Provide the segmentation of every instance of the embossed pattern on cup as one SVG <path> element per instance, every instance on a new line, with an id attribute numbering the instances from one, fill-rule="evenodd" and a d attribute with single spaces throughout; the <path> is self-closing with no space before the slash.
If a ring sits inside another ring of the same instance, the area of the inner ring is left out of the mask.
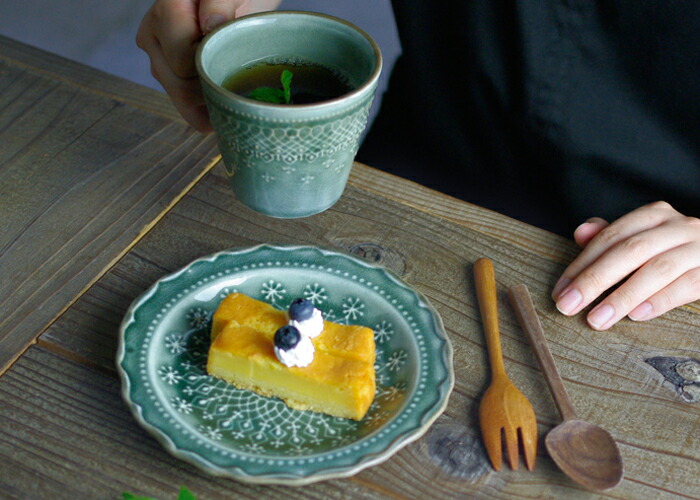
<path id="1" fill-rule="evenodd" d="M 376 45 L 366 34 L 342 20 L 321 14 L 290 12 L 273 12 L 241 18 L 221 27 L 210 34 L 200 46 L 197 58 L 204 94 L 229 178 L 236 197 L 247 206 L 266 215 L 283 218 L 302 217 L 322 212 L 334 204 L 342 195 L 367 119 L 381 69 L 381 56 Z M 221 84 L 227 76 L 259 60 L 294 62 L 312 62 L 326 67 L 345 76 L 355 90 L 341 97 L 315 104 L 291 106 L 257 102 L 234 94 L 222 88 Z"/>

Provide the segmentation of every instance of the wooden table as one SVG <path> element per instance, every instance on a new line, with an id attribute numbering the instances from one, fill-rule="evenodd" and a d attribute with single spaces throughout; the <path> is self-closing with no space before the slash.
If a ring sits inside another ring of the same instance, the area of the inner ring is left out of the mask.
<path id="1" fill-rule="evenodd" d="M 565 317 L 556 312 L 548 292 L 577 250 L 573 242 L 356 163 L 344 196 L 335 207 L 317 216 L 289 221 L 270 219 L 240 206 L 228 188 L 213 137 L 196 134 L 179 119 L 164 95 L 0 37 L 0 213 L 3 222 L 0 249 L 0 497 L 16 499 L 119 498 L 124 491 L 173 500 L 183 484 L 200 498 L 590 498 L 599 495 L 583 490 L 558 471 L 541 444 L 535 472 L 490 469 L 476 427 L 478 402 L 489 382 L 489 370 L 470 266 L 480 256 L 490 256 L 496 267 L 506 371 L 535 406 L 541 439 L 560 419 L 536 361 L 505 297 L 508 286 L 524 282 L 530 289 L 559 368 L 580 417 L 607 428 L 618 439 L 627 472 L 623 484 L 601 496 L 620 498 L 700 498 L 700 311 L 696 302 L 647 323 L 624 321 L 605 333 L 588 329 L 582 316 Z M 321 245 L 369 259 L 394 270 L 428 298 L 441 315 L 453 345 L 456 384 L 447 409 L 424 436 L 383 463 L 347 479 L 331 480 L 300 488 L 252 485 L 210 476 L 171 456 L 145 431 L 141 429 L 122 400 L 114 361 L 120 322 L 130 302 L 156 280 L 199 257 L 227 248 L 251 246 L 262 242 Z"/>

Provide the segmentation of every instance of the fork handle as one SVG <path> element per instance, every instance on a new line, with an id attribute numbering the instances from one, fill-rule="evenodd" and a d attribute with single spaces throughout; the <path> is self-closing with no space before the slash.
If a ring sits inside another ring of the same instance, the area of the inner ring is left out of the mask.
<path id="1" fill-rule="evenodd" d="M 474 264 L 474 275 L 478 300 L 488 351 L 492 374 L 492 378 L 496 378 L 500 376 L 506 376 L 502 353 L 498 323 L 497 300 L 495 275 L 493 263 L 488 258 L 480 258 Z"/>
<path id="2" fill-rule="evenodd" d="M 509 298 L 515 310 L 517 318 L 531 345 L 563 420 L 576 420 L 577 416 L 573 405 L 567 393 L 550 350 L 540 321 L 526 285 L 522 284 L 513 286 L 509 290 Z"/>

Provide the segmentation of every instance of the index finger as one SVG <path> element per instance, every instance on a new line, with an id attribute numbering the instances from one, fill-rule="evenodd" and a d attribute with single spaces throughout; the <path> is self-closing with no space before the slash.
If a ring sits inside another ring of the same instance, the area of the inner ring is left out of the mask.
<path id="1" fill-rule="evenodd" d="M 202 33 L 199 27 L 197 5 L 193 0 L 162 0 L 154 6 L 154 33 L 161 47 L 166 60 L 173 72 L 180 78 L 188 78 L 196 76 L 195 55 L 198 44 L 202 37 Z"/>
<path id="2" fill-rule="evenodd" d="M 611 248 L 634 235 L 658 226 L 677 213 L 667 202 L 657 202 L 639 208 L 623 216 L 604 228 L 591 240 L 577 257 L 569 265 L 562 274 L 561 278 L 554 288 L 552 297 L 556 302 L 567 290 L 569 285 L 582 271 L 590 266 Z"/>

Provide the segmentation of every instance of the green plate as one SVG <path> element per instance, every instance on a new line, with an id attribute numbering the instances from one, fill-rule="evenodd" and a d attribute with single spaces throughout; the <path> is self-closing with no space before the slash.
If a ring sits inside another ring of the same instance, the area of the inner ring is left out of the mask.
<path id="1" fill-rule="evenodd" d="M 170 453 L 211 473 L 253 483 L 304 484 L 331 478 L 346 477 L 386 459 L 402 447 L 421 436 L 445 408 L 454 383 L 451 346 L 441 320 L 426 298 L 387 270 L 346 255 L 314 247 L 263 246 L 222 252 L 198 260 L 158 281 L 131 305 L 121 325 L 117 364 L 122 381 L 122 394 L 139 423 L 156 437 Z M 363 421 L 357 422 L 312 412 L 291 410 L 282 401 L 235 388 L 206 374 L 210 318 L 221 300 L 228 294 L 238 291 L 283 309 L 296 297 L 305 297 L 314 302 L 328 320 L 344 324 L 361 324 L 374 329 L 377 349 L 375 399 Z"/>

